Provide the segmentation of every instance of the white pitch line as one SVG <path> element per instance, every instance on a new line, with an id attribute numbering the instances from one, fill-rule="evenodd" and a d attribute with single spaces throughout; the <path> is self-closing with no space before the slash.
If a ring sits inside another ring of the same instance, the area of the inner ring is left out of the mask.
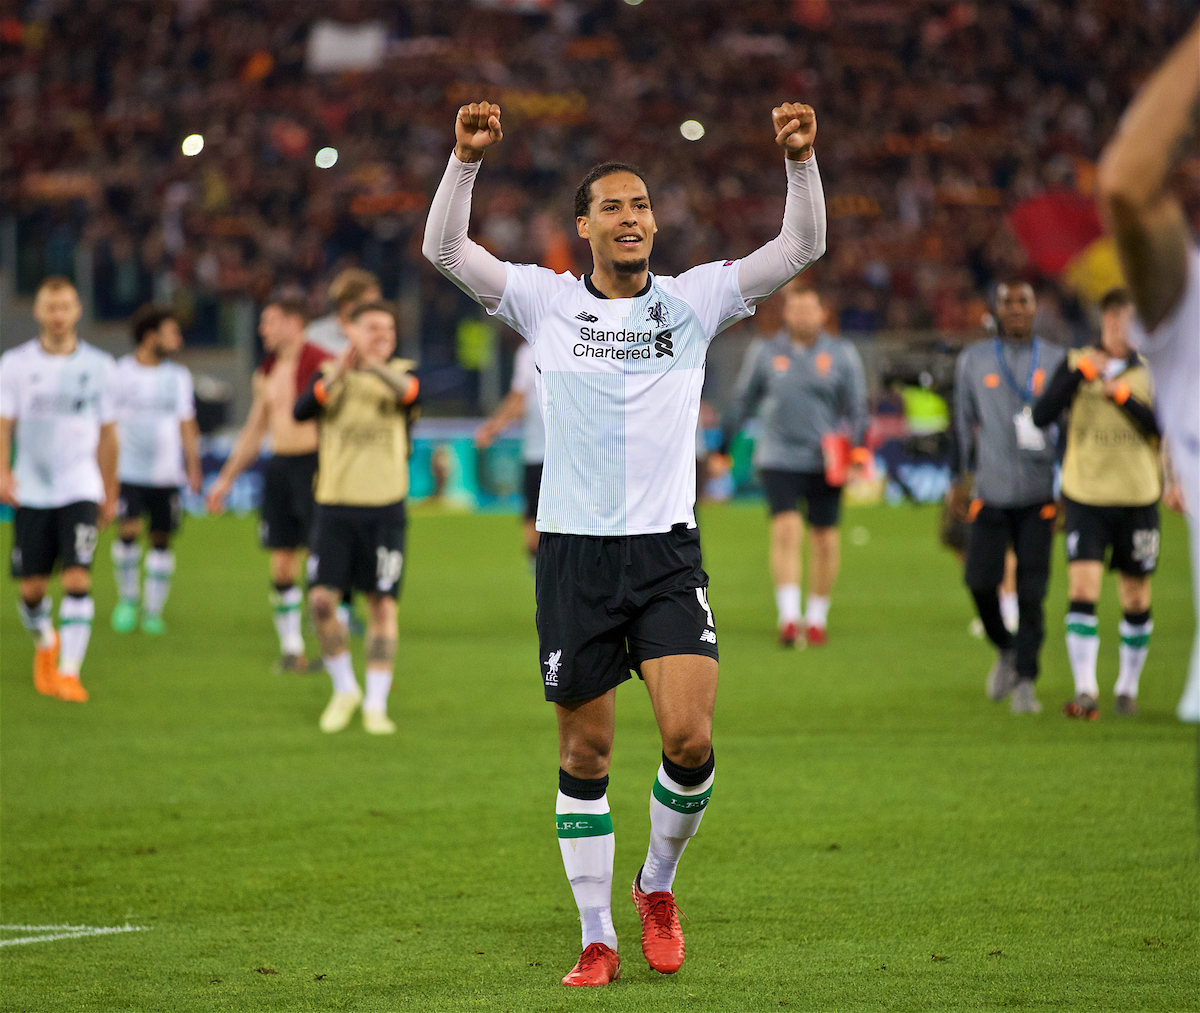
<path id="1" fill-rule="evenodd" d="M 51 934 L 43 934 L 6 939 L 0 939 L 0 946 L 7 946 L 74 938 L 141 931 L 147 931 L 151 927 L 130 925 L 107 927 L 101 927 L 66 925 L 25 925 L 5 924 L 0 926 L 0 931 L 28 931 Z"/>

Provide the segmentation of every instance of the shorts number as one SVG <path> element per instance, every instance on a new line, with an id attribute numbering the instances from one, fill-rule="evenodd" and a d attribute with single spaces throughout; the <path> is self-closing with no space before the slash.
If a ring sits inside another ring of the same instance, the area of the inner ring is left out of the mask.
<path id="1" fill-rule="evenodd" d="M 75 535 L 74 552 L 76 560 L 80 565 L 86 566 L 91 564 L 97 546 L 98 532 L 96 526 L 83 524 L 75 524 Z"/>
<path id="2" fill-rule="evenodd" d="M 380 546 L 377 550 L 377 586 L 379 591 L 384 592 L 390 591 L 399 579 L 402 570 L 403 560 L 402 552 L 395 550 L 389 551 L 386 547 Z"/>

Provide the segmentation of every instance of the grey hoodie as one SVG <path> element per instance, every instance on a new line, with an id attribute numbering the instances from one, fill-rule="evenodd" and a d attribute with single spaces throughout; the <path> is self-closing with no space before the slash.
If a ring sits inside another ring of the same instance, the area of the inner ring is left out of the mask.
<path id="1" fill-rule="evenodd" d="M 824 471 L 821 436 L 837 430 L 842 421 L 848 422 L 852 444 L 860 445 L 868 424 L 865 377 L 860 355 L 850 342 L 821 332 L 810 349 L 791 341 L 785 329 L 769 339 L 758 339 L 749 346 L 722 426 L 725 453 L 747 417 L 753 415 L 761 403 L 762 436 L 754 447 L 755 467 L 804 472 Z"/>
<path id="2" fill-rule="evenodd" d="M 989 339 L 964 348 L 957 362 L 954 402 L 956 431 L 959 443 L 962 471 L 975 470 L 975 496 L 991 507 L 1019 507 L 1049 502 L 1054 498 L 1054 469 L 1058 436 L 1057 424 L 1042 428 L 1044 447 L 1039 450 L 1021 448 L 1018 443 L 1018 429 L 1015 417 L 1040 397 L 1065 354 L 1063 349 L 1036 338 L 1030 342 Z M 1030 367 L 1036 350 L 1036 370 Z"/>

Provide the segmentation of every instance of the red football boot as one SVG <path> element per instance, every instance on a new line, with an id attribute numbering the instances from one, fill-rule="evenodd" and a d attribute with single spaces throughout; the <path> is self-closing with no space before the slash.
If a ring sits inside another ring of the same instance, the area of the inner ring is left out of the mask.
<path id="1" fill-rule="evenodd" d="M 798 646 L 803 647 L 805 642 L 804 637 L 804 631 L 799 623 L 793 621 L 789 621 L 779 628 L 779 644 L 785 648 L 794 648 Z"/>
<path id="2" fill-rule="evenodd" d="M 809 646 L 819 647 L 827 645 L 827 635 L 825 627 L 811 626 L 807 626 L 806 639 Z"/>
<path id="3" fill-rule="evenodd" d="M 598 987 L 604 986 L 620 978 L 620 963 L 618 953 L 603 943 L 596 942 L 588 945 L 571 971 L 561 979 L 564 986 Z"/>
<path id="4" fill-rule="evenodd" d="M 685 954 L 685 943 L 673 893 L 665 891 L 646 893 L 640 889 L 640 869 L 631 888 L 632 897 L 642 923 L 642 951 L 651 968 L 665 974 L 675 973 L 683 965 Z"/>

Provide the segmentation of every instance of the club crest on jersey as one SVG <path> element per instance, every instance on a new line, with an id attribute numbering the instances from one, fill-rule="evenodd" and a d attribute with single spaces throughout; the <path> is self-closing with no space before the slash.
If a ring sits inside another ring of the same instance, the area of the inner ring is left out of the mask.
<path id="1" fill-rule="evenodd" d="M 598 317 L 585 311 L 582 311 L 576 315 L 575 319 L 585 322 L 593 323 L 598 321 Z"/>
<path id="2" fill-rule="evenodd" d="M 647 309 L 647 315 L 652 322 L 659 326 L 663 326 L 667 325 L 668 315 L 667 311 L 660 300 Z"/>

